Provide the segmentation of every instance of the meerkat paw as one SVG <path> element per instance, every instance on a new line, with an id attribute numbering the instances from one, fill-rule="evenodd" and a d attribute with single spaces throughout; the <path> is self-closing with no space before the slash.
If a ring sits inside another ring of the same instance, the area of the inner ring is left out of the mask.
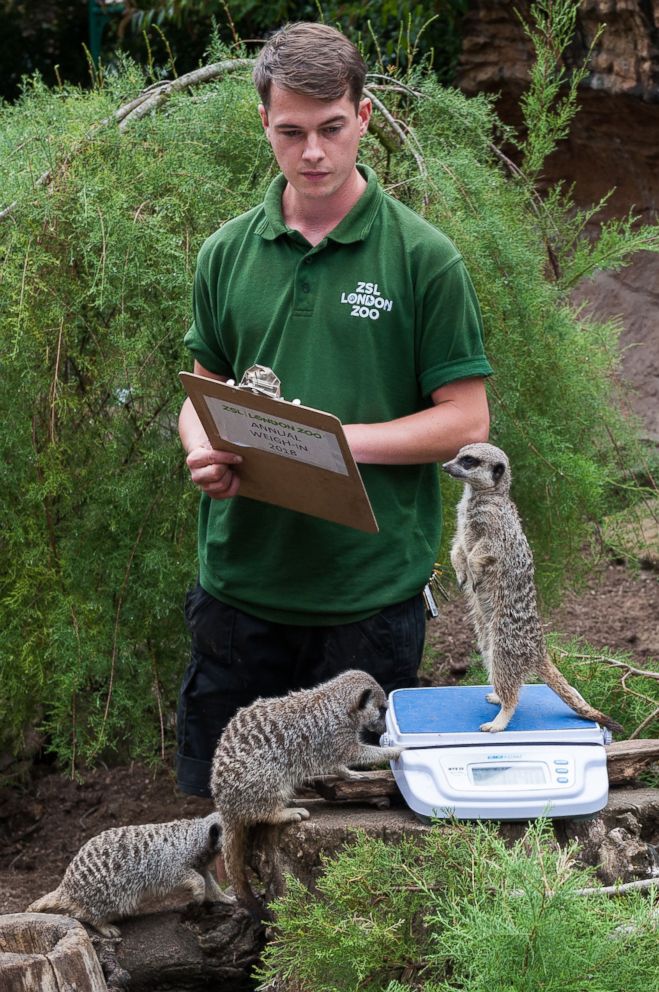
<path id="1" fill-rule="evenodd" d="M 204 901 L 209 903 L 220 902 L 232 905 L 236 905 L 236 898 L 232 888 L 222 889 L 218 883 L 210 872 L 206 872 L 205 877 L 205 890 Z"/>
<path id="2" fill-rule="evenodd" d="M 506 729 L 508 721 L 500 721 L 496 718 L 494 721 L 486 722 L 480 725 L 480 730 L 484 732 L 495 733 L 501 732 Z"/>
<path id="3" fill-rule="evenodd" d="M 359 780 L 368 776 L 368 772 L 351 769 L 346 766 L 341 766 L 336 772 L 338 776 L 347 781 Z"/>
<path id="4" fill-rule="evenodd" d="M 229 905 L 235 906 L 237 903 L 237 899 L 231 888 L 223 890 L 218 887 L 218 890 L 213 892 L 211 896 L 207 896 L 206 901 L 209 902 L 218 902 Z"/>
<path id="5" fill-rule="evenodd" d="M 296 823 L 310 818 L 310 812 L 304 808 L 298 807 L 288 807 L 279 811 L 266 821 L 273 824 L 279 824 Z"/>
<path id="6" fill-rule="evenodd" d="M 107 923 L 98 922 L 91 925 L 103 936 L 107 938 L 119 938 L 121 935 L 119 928 Z"/>
<path id="7" fill-rule="evenodd" d="M 486 701 L 492 704 L 499 705 L 502 703 L 498 695 L 494 692 L 490 692 L 485 695 Z"/>

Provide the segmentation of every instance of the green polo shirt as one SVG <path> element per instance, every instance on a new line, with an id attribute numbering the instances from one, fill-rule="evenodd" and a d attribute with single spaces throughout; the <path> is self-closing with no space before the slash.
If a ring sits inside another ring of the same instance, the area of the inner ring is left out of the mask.
<path id="1" fill-rule="evenodd" d="M 281 175 L 268 188 L 263 204 L 225 224 L 204 243 L 199 255 L 193 294 L 194 321 L 184 340 L 194 356 L 206 370 L 239 380 L 246 368 L 258 363 L 272 368 L 281 381 L 283 396 L 334 414 L 344 423 L 389 421 L 429 407 L 432 391 L 454 380 L 492 372 L 483 351 L 481 317 L 473 286 L 458 250 L 442 233 L 382 190 L 370 168 L 360 166 L 368 186 L 348 216 L 314 248 L 300 233 L 285 226 L 280 201 L 286 181 Z M 200 497 L 199 540 L 200 584 L 218 599 L 265 619 L 294 624 L 330 624 L 356 621 L 419 592 L 429 577 L 440 539 L 441 507 L 436 465 L 359 466 L 381 531 L 373 535 L 239 496 L 225 502 Z"/>

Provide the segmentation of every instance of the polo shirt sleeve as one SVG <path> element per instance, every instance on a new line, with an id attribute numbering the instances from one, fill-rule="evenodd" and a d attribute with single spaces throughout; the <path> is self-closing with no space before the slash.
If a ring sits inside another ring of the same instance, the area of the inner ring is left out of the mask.
<path id="1" fill-rule="evenodd" d="M 460 378 L 491 375 L 492 369 L 484 353 L 481 311 L 471 279 L 461 256 L 456 254 L 440 271 L 427 278 L 425 291 L 421 295 L 418 325 L 420 333 L 417 343 L 417 358 L 421 391 L 426 398 L 436 389 Z"/>
<path id="2" fill-rule="evenodd" d="M 192 294 L 193 321 L 184 338 L 184 343 L 198 362 L 208 371 L 218 375 L 230 377 L 233 373 L 231 366 L 221 346 L 220 339 L 220 320 L 217 310 L 217 306 L 219 273 L 213 274 L 216 267 L 215 252 L 210 252 L 210 241 L 203 246 L 198 256 Z M 213 292 L 210 286 L 215 286 Z"/>

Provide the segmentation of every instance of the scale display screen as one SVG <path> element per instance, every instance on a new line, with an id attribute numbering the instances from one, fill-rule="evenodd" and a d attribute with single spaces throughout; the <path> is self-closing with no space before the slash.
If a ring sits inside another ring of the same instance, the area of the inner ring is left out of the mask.
<path id="1" fill-rule="evenodd" d="M 533 785 L 543 785 L 549 782 L 545 766 L 541 764 L 527 764 L 517 764 L 501 765 L 470 766 L 469 770 L 473 784 L 484 786 Z"/>

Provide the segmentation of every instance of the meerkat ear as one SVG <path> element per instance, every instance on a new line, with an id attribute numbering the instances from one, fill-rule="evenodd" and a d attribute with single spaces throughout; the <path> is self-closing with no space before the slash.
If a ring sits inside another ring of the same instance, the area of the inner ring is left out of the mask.
<path id="1" fill-rule="evenodd" d="M 209 829 L 208 838 L 209 848 L 212 850 L 218 849 L 221 835 L 221 830 L 218 823 L 212 823 Z"/>
<path id="2" fill-rule="evenodd" d="M 495 482 L 499 480 L 505 471 L 505 464 L 501 462 L 497 462 L 492 469 L 492 477 Z"/>
<path id="3" fill-rule="evenodd" d="M 369 703 L 371 699 L 372 695 L 372 691 L 370 688 L 366 688 L 360 695 L 358 699 L 357 706 L 357 710 L 364 710 Z"/>

